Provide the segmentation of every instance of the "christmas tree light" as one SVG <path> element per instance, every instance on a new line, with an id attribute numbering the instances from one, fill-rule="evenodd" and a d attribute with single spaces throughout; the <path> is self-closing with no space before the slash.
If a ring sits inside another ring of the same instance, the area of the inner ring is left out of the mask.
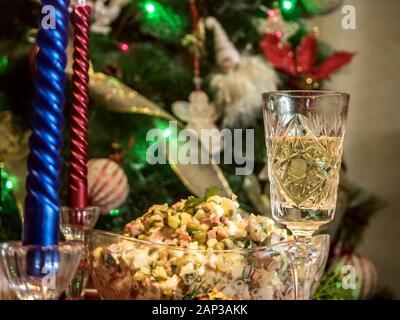
<path id="1" fill-rule="evenodd" d="M 9 190 L 11 190 L 13 188 L 13 184 L 11 180 L 9 180 L 5 183 L 5 187 Z"/>
<path id="2" fill-rule="evenodd" d="M 1 179 L 2 185 L 6 190 L 10 191 L 14 188 L 16 180 L 14 177 L 9 176 L 7 172 L 3 170 L 2 169 L 1 175 Z"/>
<path id="3" fill-rule="evenodd" d="M 124 42 L 121 42 L 119 45 L 120 50 L 124 52 L 125 53 L 127 53 L 129 51 L 129 47 L 128 43 Z"/>
<path id="4" fill-rule="evenodd" d="M 282 0 L 280 4 L 282 11 L 291 11 L 295 8 L 297 1 L 298 0 Z"/>
<path id="5" fill-rule="evenodd" d="M 116 216 L 120 215 L 121 211 L 120 209 L 114 209 L 110 211 L 109 210 L 109 215 L 112 216 Z"/>
<path id="6" fill-rule="evenodd" d="M 153 14 L 154 13 L 156 8 L 155 9 L 155 5 L 151 2 L 146 2 L 144 5 L 145 11 L 150 14 Z"/>
<path id="7" fill-rule="evenodd" d="M 166 39 L 176 39 L 182 37 L 185 31 L 185 25 L 184 18 L 175 12 L 173 8 L 158 2 L 149 0 L 147 0 L 138 2 L 138 6 L 140 9 L 142 14 L 138 16 L 142 23 L 141 28 L 143 32 L 150 34 L 159 38 Z"/>
<path id="8" fill-rule="evenodd" d="M 163 130 L 163 136 L 167 138 L 168 137 L 171 135 L 171 131 L 168 127 L 167 129 Z"/>
<path id="9" fill-rule="evenodd" d="M 2 56 L 0 56 L 0 73 L 3 73 L 7 69 L 9 61 L 8 56 L 4 55 Z"/>

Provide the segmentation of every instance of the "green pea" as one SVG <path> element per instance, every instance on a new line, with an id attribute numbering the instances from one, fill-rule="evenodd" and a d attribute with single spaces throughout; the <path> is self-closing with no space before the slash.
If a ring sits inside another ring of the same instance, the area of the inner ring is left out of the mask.
<path id="1" fill-rule="evenodd" d="M 197 223 L 189 222 L 187 225 L 186 230 L 190 233 L 200 230 L 200 225 Z"/>
<path id="2" fill-rule="evenodd" d="M 193 240 L 199 242 L 197 243 L 202 244 L 206 243 L 207 239 L 207 233 L 202 231 L 197 231 L 199 232 L 195 232 L 193 236 Z"/>

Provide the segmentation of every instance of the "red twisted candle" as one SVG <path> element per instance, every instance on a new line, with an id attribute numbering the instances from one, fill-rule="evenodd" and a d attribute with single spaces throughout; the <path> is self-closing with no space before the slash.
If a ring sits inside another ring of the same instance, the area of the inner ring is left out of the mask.
<path id="1" fill-rule="evenodd" d="M 89 40 L 90 6 L 83 4 L 74 7 L 73 14 L 73 22 L 75 34 L 74 39 L 74 44 L 72 90 L 71 126 L 70 147 L 70 161 L 68 187 L 68 206 L 82 209 L 87 207 L 87 169 L 88 127 L 88 104 L 89 100 L 88 91 L 89 74 L 88 76 L 89 64 Z"/>
<path id="2" fill-rule="evenodd" d="M 192 18 L 192 24 L 193 34 L 197 37 L 201 36 L 200 35 L 200 24 L 199 26 L 200 19 L 200 15 L 196 5 L 196 0 L 189 0 Z M 200 55 L 199 50 L 195 48 L 194 53 L 194 59 L 193 63 L 194 69 L 194 82 L 196 90 L 201 90 L 200 68 Z"/>

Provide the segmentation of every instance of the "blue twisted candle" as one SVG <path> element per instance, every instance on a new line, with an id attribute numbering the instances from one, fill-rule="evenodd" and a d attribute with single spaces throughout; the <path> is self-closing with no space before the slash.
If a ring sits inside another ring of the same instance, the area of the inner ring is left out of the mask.
<path id="1" fill-rule="evenodd" d="M 32 134 L 30 138 L 30 154 L 28 160 L 28 175 L 26 183 L 27 195 L 25 201 L 23 244 L 32 244 L 46 246 L 58 244 L 59 228 L 59 213 L 60 209 L 59 190 L 61 185 L 60 176 L 60 171 L 62 163 L 60 152 L 63 142 L 62 136 L 63 116 L 63 109 L 65 102 L 64 88 L 66 81 L 65 69 L 67 60 L 65 51 L 67 46 L 68 36 L 67 32 L 69 17 L 68 8 L 69 0 L 41 0 L 42 7 L 51 6 L 45 8 L 54 8 L 55 18 L 55 28 L 44 29 L 42 22 L 37 38 L 39 50 L 36 59 L 36 73 L 34 77 L 35 91 L 33 102 L 33 113 L 31 122 Z"/>

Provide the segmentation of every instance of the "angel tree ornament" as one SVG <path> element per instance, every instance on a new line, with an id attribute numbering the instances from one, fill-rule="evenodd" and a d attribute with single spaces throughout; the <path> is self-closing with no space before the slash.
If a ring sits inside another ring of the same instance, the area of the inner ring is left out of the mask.
<path id="1" fill-rule="evenodd" d="M 117 18 L 121 11 L 123 5 L 125 4 L 126 0 L 93 0 L 89 2 L 91 2 L 92 6 L 94 23 L 91 26 L 91 31 L 102 34 L 107 35 L 111 30 L 110 24 Z"/>
<path id="2" fill-rule="evenodd" d="M 197 137 L 205 148 L 214 153 L 222 151 L 223 145 L 221 139 L 220 132 L 215 124 L 219 117 L 219 115 L 214 105 L 209 102 L 209 99 L 205 92 L 201 90 L 194 90 L 189 96 L 189 102 L 183 101 L 176 101 L 172 106 L 173 113 L 181 120 L 187 123 L 186 128 L 192 129 Z M 201 130 L 209 130 L 205 136 L 201 134 Z M 209 140 L 211 136 L 211 145 Z"/>
<path id="3" fill-rule="evenodd" d="M 275 34 L 279 38 L 280 38 L 282 42 L 287 43 L 289 38 L 293 36 L 298 32 L 300 27 L 298 23 L 293 21 L 286 21 L 283 17 L 279 8 L 274 8 L 272 9 L 266 9 L 267 17 L 266 19 L 257 19 L 258 23 L 257 22 L 257 27 L 260 34 Z"/>
<path id="4" fill-rule="evenodd" d="M 200 76 L 200 59 L 204 51 L 204 41 L 205 37 L 203 21 L 200 19 L 200 15 L 196 4 L 196 0 L 189 0 L 189 4 L 192 18 L 192 33 L 186 37 L 190 51 L 193 53 L 193 65 L 195 90 L 189 96 L 189 102 L 183 101 L 176 101 L 172 106 L 172 111 L 178 118 L 187 123 L 186 129 L 191 129 L 197 139 L 205 150 L 210 154 L 217 154 L 222 150 L 223 146 L 221 135 L 214 122 L 220 117 L 214 105 L 210 103 L 207 94 L 201 90 L 201 86 L 202 80 Z"/>
<path id="5" fill-rule="evenodd" d="M 213 75 L 210 85 L 216 92 L 216 104 L 224 113 L 222 126 L 226 127 L 241 126 L 247 126 L 251 125 L 260 113 L 261 109 L 260 97 L 263 92 L 275 91 L 278 80 L 277 76 L 273 68 L 268 65 L 263 59 L 257 56 L 247 55 L 241 56 L 230 40 L 219 22 L 213 17 L 206 18 L 206 25 L 208 29 L 213 30 L 216 56 L 217 63 L 224 72 Z"/>

